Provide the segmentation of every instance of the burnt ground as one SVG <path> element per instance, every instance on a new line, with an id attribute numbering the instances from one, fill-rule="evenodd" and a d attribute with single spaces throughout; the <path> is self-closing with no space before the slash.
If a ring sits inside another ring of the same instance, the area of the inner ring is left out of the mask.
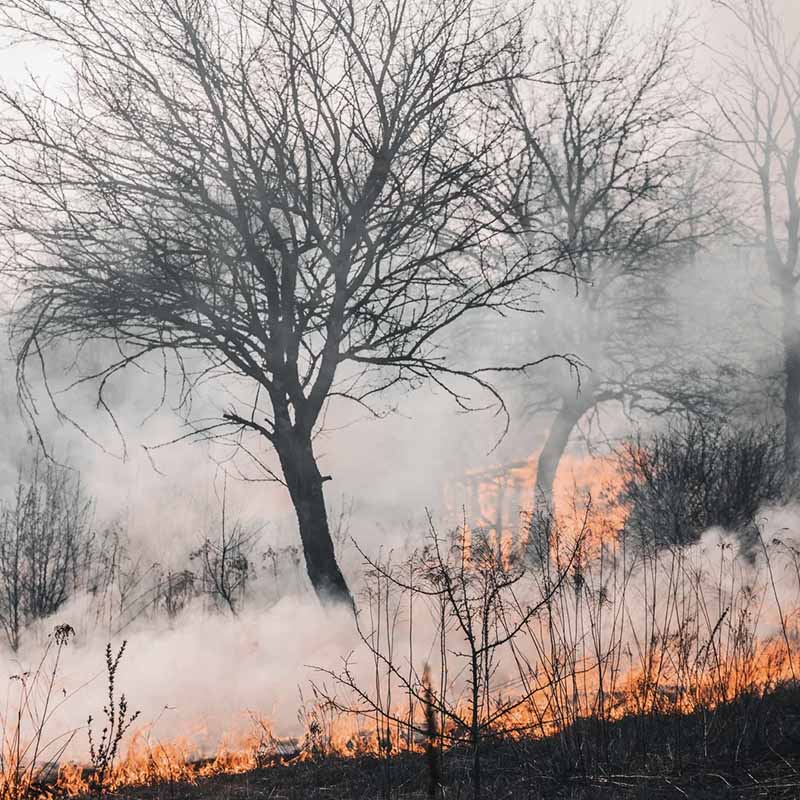
<path id="1" fill-rule="evenodd" d="M 786 686 L 767 695 L 750 695 L 718 708 L 686 716 L 668 715 L 630 716 L 608 724 L 585 719 L 556 738 L 485 742 L 482 751 L 482 797 L 486 800 L 503 800 L 507 798 L 624 799 L 689 798 L 693 800 L 715 800 L 723 798 L 800 798 L 800 686 Z M 375 757 L 335 758 L 280 764 L 238 775 L 221 775 L 192 784 L 165 783 L 121 790 L 116 797 L 137 800 L 345 800 L 360 798 L 427 798 L 429 770 L 425 755 L 403 754 L 388 760 Z M 466 748 L 455 748 L 443 755 L 439 798 L 467 800 L 473 797 L 470 778 L 471 754 Z"/>

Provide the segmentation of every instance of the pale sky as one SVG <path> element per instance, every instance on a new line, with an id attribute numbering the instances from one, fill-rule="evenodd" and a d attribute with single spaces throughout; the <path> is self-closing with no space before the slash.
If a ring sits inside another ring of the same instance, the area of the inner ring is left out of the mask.
<path id="1" fill-rule="evenodd" d="M 728 37 L 735 32 L 737 26 L 730 13 L 723 9 L 716 0 L 677 0 L 677 7 L 695 19 L 698 39 L 716 48 L 723 48 Z M 17 45 L 9 49 L 3 45 L 4 37 L 0 32 L 0 53 L 2 57 L 2 69 L 0 79 L 10 82 L 23 78 L 26 66 L 39 75 L 48 75 L 56 82 L 60 76 L 57 65 L 46 47 L 40 44 Z M 631 20 L 634 25 L 645 25 L 655 19 L 662 18 L 674 4 L 669 0 L 629 0 Z M 800 34 L 800 0 L 770 0 L 784 22 L 786 28 Z M 550 0 L 539 0 L 539 8 L 545 8 Z"/>

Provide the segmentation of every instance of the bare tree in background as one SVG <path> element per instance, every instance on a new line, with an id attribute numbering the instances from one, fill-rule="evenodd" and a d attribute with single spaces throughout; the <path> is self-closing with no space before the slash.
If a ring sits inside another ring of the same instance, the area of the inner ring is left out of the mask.
<path id="1" fill-rule="evenodd" d="M 2 91 L 2 222 L 24 293 L 16 326 L 21 391 L 29 400 L 28 367 L 46 365 L 46 352 L 57 342 L 112 342 L 117 353 L 79 381 L 96 380 L 99 405 L 108 408 L 104 390 L 117 372 L 159 353 L 183 365 L 188 395 L 202 377 L 237 379 L 238 398 L 205 433 L 213 435 L 255 433 L 273 448 L 297 515 L 309 579 L 321 600 L 353 602 L 335 557 L 314 440 L 329 399 L 339 396 L 367 406 L 387 387 L 433 379 L 464 405 L 463 380 L 491 391 L 487 373 L 446 361 L 439 335 L 479 309 L 495 309 L 511 302 L 519 282 L 541 266 L 500 245 L 510 231 L 476 199 L 489 191 L 497 173 L 485 156 L 501 135 L 475 101 L 501 89 L 517 73 L 523 20 L 476 1 L 327 0 L 311 3 L 279 0 L 138 2 L 13 0 L 2 4 L 4 25 L 21 37 L 49 44 L 70 71 L 68 94 L 48 96 L 41 83 Z M 202 356 L 202 369 L 186 369 L 191 352 Z"/>
<path id="2" fill-rule="evenodd" d="M 17 651 L 24 628 L 34 621 L 53 615 L 79 587 L 92 568 L 93 540 L 92 530 L 93 504 L 85 493 L 79 478 L 69 468 L 57 465 L 37 451 L 26 468 L 20 470 L 13 500 L 0 504 L 0 620 L 11 648 Z"/>
<path id="3" fill-rule="evenodd" d="M 253 553 L 260 531 L 248 528 L 238 519 L 231 527 L 227 519 L 227 485 L 223 493 L 220 534 L 216 537 L 206 537 L 198 548 L 190 554 L 190 559 L 199 561 L 200 567 L 199 579 L 201 591 L 210 598 L 216 606 L 228 610 L 235 617 L 244 601 L 248 582 L 253 572 Z"/>
<path id="4" fill-rule="evenodd" d="M 723 86 L 711 96 L 721 118 L 715 137 L 716 149 L 734 165 L 737 188 L 745 190 L 747 206 L 741 218 L 749 241 L 756 244 L 764 252 L 770 283 L 779 296 L 784 379 L 783 404 L 785 431 L 785 458 L 788 469 L 796 474 L 800 463 L 800 316 L 797 305 L 797 285 L 800 278 L 800 32 L 790 30 L 770 0 L 718 0 L 718 5 L 727 10 L 738 24 L 742 38 L 731 47 L 724 64 Z"/>
<path id="5" fill-rule="evenodd" d="M 506 176 L 495 195 L 498 206 L 511 206 L 528 239 L 552 248 L 563 267 L 563 295 L 558 295 L 559 309 L 524 339 L 573 353 L 588 367 L 577 383 L 574 372 L 555 367 L 537 372 L 529 389 L 528 413 L 552 415 L 549 431 L 538 458 L 535 501 L 540 510 L 552 508 L 554 480 L 561 458 L 579 423 L 609 403 L 620 403 L 627 412 L 699 405 L 707 396 L 681 373 L 685 352 L 676 352 L 668 334 L 671 321 L 668 282 L 690 260 L 701 240 L 718 224 L 713 200 L 702 193 L 695 145 L 686 139 L 690 104 L 682 71 L 685 65 L 682 26 L 673 14 L 647 35 L 629 28 L 624 0 L 608 0 L 591 4 L 558 3 L 544 16 L 544 36 L 535 64 L 540 65 L 534 78 L 509 83 L 508 110 L 521 140 L 519 156 L 509 156 Z"/>

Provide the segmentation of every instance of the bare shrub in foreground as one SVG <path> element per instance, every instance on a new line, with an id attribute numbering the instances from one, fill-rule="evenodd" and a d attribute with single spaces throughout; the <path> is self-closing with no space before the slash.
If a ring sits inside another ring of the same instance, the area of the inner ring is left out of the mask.
<path id="1" fill-rule="evenodd" d="M 50 730 L 53 716 L 71 695 L 56 692 L 56 682 L 62 651 L 74 633 L 70 625 L 59 625 L 48 638 L 38 662 L 32 670 L 25 670 L 9 678 L 16 691 L 9 691 L 4 708 L 0 716 L 0 727 L 2 738 L 0 742 L 0 800 L 22 800 L 29 797 L 36 785 L 48 777 L 75 735 L 74 730 L 57 734 Z"/>
<path id="2" fill-rule="evenodd" d="M 336 709 L 375 718 L 380 750 L 389 752 L 406 737 L 420 738 L 430 748 L 435 747 L 431 739 L 435 734 L 441 746 L 466 745 L 470 753 L 470 780 L 474 798 L 482 796 L 482 750 L 485 739 L 519 734 L 531 727 L 528 721 L 521 722 L 517 712 L 545 687 L 537 680 L 496 681 L 502 653 L 507 651 L 513 664 L 515 642 L 538 615 L 542 614 L 568 573 L 569 563 L 559 575 L 553 575 L 534 601 L 521 589 L 526 573 L 524 561 L 515 555 L 499 553 L 493 542 L 463 526 L 450 538 L 440 538 L 431 522 L 428 544 L 405 564 L 393 566 L 390 559 L 384 562 L 367 559 L 368 579 L 366 599 L 367 628 L 363 609 L 356 618 L 360 637 L 374 663 L 374 687 L 371 691 L 359 680 L 348 658 L 339 671 L 320 670 L 351 695 L 344 700 L 329 692 L 321 692 Z M 429 666 L 419 673 L 409 652 L 407 664 L 401 658 L 395 632 L 406 608 L 412 609 L 416 603 L 423 606 L 437 630 L 439 685 L 434 687 Z M 406 695 L 406 703 L 393 702 L 393 686 Z"/>
<path id="3" fill-rule="evenodd" d="M 123 641 L 115 656 L 109 643 L 106 648 L 107 704 L 103 707 L 104 724 L 98 741 L 92 729 L 93 717 L 89 716 L 87 723 L 90 761 L 92 770 L 92 774 L 89 785 L 93 793 L 102 798 L 108 789 L 108 780 L 113 774 L 113 770 L 123 737 L 139 716 L 139 711 L 129 713 L 127 699 L 124 693 L 117 697 L 116 690 L 116 681 L 118 668 L 128 642 Z"/>

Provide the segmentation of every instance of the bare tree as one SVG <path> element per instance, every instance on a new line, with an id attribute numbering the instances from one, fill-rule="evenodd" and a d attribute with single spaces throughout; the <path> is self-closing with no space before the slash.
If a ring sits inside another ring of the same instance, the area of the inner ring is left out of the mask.
<path id="1" fill-rule="evenodd" d="M 228 529 L 224 520 L 218 537 L 204 539 L 201 545 L 190 554 L 190 558 L 198 560 L 200 565 L 200 572 L 199 576 L 201 589 L 217 606 L 221 606 L 235 616 L 244 600 L 248 582 L 253 570 L 252 553 L 257 540 L 257 531 L 249 530 L 240 522 L 236 522 Z"/>
<path id="2" fill-rule="evenodd" d="M 24 628 L 34 621 L 53 615 L 80 588 L 92 568 L 93 540 L 92 530 L 93 504 L 87 496 L 79 479 L 69 468 L 56 465 L 37 450 L 27 468 L 21 468 L 12 501 L 0 503 L 0 620 L 11 648 L 17 651 Z"/>
<path id="3" fill-rule="evenodd" d="M 715 199 L 705 192 L 695 146 L 687 132 L 691 102 L 683 75 L 685 49 L 681 21 L 673 14 L 647 33 L 629 27 L 625 0 L 606 0 L 595 4 L 555 3 L 544 16 L 544 37 L 537 51 L 534 74 L 509 83 L 507 109 L 520 138 L 518 153 L 509 155 L 505 180 L 498 184 L 492 202 L 513 208 L 527 239 L 537 242 L 537 251 L 550 246 L 563 268 L 556 310 L 546 324 L 526 333 L 523 344 L 553 345 L 576 355 L 586 367 L 576 384 L 574 372 L 556 366 L 537 372 L 529 388 L 528 413 L 550 415 L 550 429 L 538 458 L 535 500 L 540 507 L 552 506 L 554 480 L 563 453 L 581 420 L 588 420 L 609 403 L 621 404 L 627 412 L 702 405 L 707 397 L 685 369 L 685 355 L 668 332 L 672 320 L 668 286 L 670 277 L 689 262 L 701 241 L 719 224 Z"/>
<path id="4" fill-rule="evenodd" d="M 797 284 L 800 279 L 800 33 L 791 31 L 769 0 L 718 0 L 718 4 L 736 20 L 743 38 L 732 46 L 723 63 L 724 86 L 711 97 L 721 117 L 714 138 L 716 149 L 734 165 L 734 183 L 746 197 L 747 206 L 741 217 L 748 240 L 763 251 L 770 281 L 779 298 L 784 381 L 783 412 L 785 427 L 785 459 L 788 468 L 795 473 L 800 463 L 800 317 L 797 306 Z"/>
<path id="5" fill-rule="evenodd" d="M 69 95 L 48 96 L 40 84 L 3 90 L 2 222 L 24 293 L 16 326 L 20 387 L 29 400 L 28 368 L 39 364 L 55 342 L 112 342 L 117 354 L 78 381 L 96 380 L 99 405 L 109 408 L 104 390 L 115 374 L 155 353 L 177 356 L 190 392 L 202 376 L 237 378 L 239 399 L 202 432 L 214 436 L 256 434 L 274 449 L 281 468 L 270 474 L 286 485 L 296 512 L 310 581 L 320 598 L 351 603 L 350 592 L 335 558 L 314 439 L 330 398 L 346 398 L 368 407 L 386 387 L 429 379 L 448 387 L 461 404 L 464 378 L 489 391 L 489 373 L 446 361 L 439 334 L 479 309 L 494 309 L 510 302 L 518 282 L 539 266 L 500 246 L 509 230 L 476 199 L 489 190 L 496 173 L 485 156 L 501 134 L 475 99 L 499 91 L 517 73 L 522 19 L 475 0 L 448 0 L 444 3 L 350 0 L 249 0 L 208 4 L 193 0 L 101 2 L 14 0 L 3 4 L 3 23 L 20 36 L 49 43 L 71 71 Z M 188 370 L 186 356 L 199 353 L 203 368 Z"/>
<path id="6" fill-rule="evenodd" d="M 468 745 L 473 798 L 482 797 L 482 752 L 485 742 L 495 737 L 526 733 L 537 726 L 536 717 L 514 714 L 530 707 L 535 697 L 553 687 L 539 679 L 520 655 L 516 640 L 527 636 L 536 617 L 547 615 L 550 603 L 568 579 L 585 532 L 581 530 L 565 561 L 543 582 L 524 588 L 525 562 L 511 553 L 506 559 L 486 537 L 463 526 L 446 538 L 438 535 L 429 517 L 429 539 L 422 551 L 413 553 L 406 564 L 393 565 L 391 558 L 378 562 L 363 554 L 367 568 L 366 615 L 362 608 L 355 619 L 360 640 L 374 660 L 375 689 L 369 690 L 359 679 L 354 668 L 354 654 L 344 659 L 340 670 L 316 668 L 346 694 L 341 699 L 318 684 L 315 691 L 338 711 L 374 717 L 382 749 L 392 750 L 392 735 L 427 738 L 428 747 Z M 420 600 L 436 632 L 428 654 L 438 651 L 440 678 L 438 688 L 433 687 L 428 664 L 421 673 L 416 669 L 411 650 L 402 658 L 395 642 L 400 615 L 408 612 L 409 643 L 413 642 L 413 605 Z M 503 683 L 495 679 L 502 654 L 510 658 L 518 675 Z M 407 695 L 408 705 L 393 703 L 392 689 Z"/>

